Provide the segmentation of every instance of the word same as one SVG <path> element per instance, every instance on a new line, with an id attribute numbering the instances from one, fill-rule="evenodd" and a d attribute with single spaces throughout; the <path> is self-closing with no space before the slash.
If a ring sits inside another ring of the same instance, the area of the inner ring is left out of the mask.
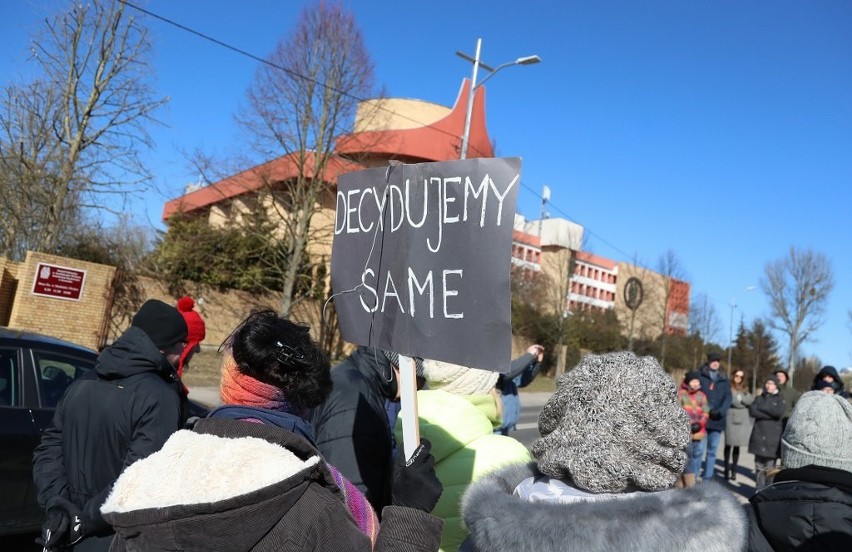
<path id="1" fill-rule="evenodd" d="M 391 309 L 398 308 L 402 314 L 408 313 L 412 318 L 416 314 L 418 301 L 423 301 L 419 297 L 424 297 L 427 302 L 430 320 L 435 318 L 435 279 L 433 270 L 429 270 L 423 278 L 419 279 L 412 268 L 408 266 L 403 294 L 405 299 L 401 298 L 395 282 L 390 271 L 384 273 L 384 285 L 380 302 L 377 287 L 378 282 L 375 271 L 369 268 L 362 273 L 361 283 L 372 299 L 368 303 L 363 295 L 359 298 L 361 305 L 365 311 L 373 313 L 379 310 L 384 314 L 389 304 Z M 439 288 L 442 305 L 442 317 L 446 319 L 464 319 L 464 312 L 452 312 L 448 303 L 448 299 L 459 295 L 459 290 L 454 288 L 451 280 L 458 282 L 455 278 L 463 279 L 463 269 L 445 269 L 441 271 L 441 284 Z"/>
<path id="2" fill-rule="evenodd" d="M 390 233 L 396 232 L 406 224 L 413 230 L 424 228 L 428 218 L 432 235 L 426 235 L 426 244 L 431 253 L 439 252 L 443 241 L 444 225 L 449 224 L 475 222 L 478 214 L 480 229 L 486 225 L 489 205 L 496 203 L 495 225 L 500 226 L 503 221 L 503 203 L 513 186 L 517 183 L 519 175 L 515 175 L 508 184 L 499 185 L 486 173 L 478 186 L 468 176 L 430 177 L 423 179 L 421 187 L 406 178 L 404 186 L 390 183 L 380 192 L 376 186 L 337 192 L 335 234 L 352 234 L 384 231 L 385 222 L 383 215 L 388 208 Z M 430 211 L 437 216 L 430 217 Z M 489 197 L 494 197 L 490 204 Z"/>

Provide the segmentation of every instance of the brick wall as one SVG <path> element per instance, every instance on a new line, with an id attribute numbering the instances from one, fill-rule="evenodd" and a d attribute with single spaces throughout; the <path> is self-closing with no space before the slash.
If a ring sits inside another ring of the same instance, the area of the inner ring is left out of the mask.
<path id="1" fill-rule="evenodd" d="M 112 342 L 129 326 L 130 318 L 110 311 L 112 304 L 112 289 L 117 274 L 114 267 L 51 255 L 29 252 L 24 262 L 16 263 L 0 256 L 0 325 L 49 335 L 95 349 Z M 196 300 L 196 309 L 205 320 L 207 335 L 202 347 L 207 350 L 218 348 L 238 324 L 254 309 L 270 308 L 277 311 L 280 305 L 278 294 L 255 294 L 239 291 L 222 291 L 206 286 L 186 282 L 187 293 Z M 32 293 L 37 266 L 41 262 L 87 271 L 80 301 L 40 296 Z M 299 303 L 294 307 L 291 320 L 309 325 L 316 339 L 321 322 L 322 301 L 307 300 Z M 142 292 L 139 307 L 146 299 L 158 299 L 175 306 L 179 297 L 169 293 L 167 284 L 156 279 L 142 277 L 137 280 Z M 523 337 L 513 336 L 513 358 L 521 355 L 532 342 Z M 344 356 L 354 351 L 354 345 L 346 343 L 339 353 Z M 108 324 L 107 315 L 112 315 L 114 324 Z"/>
<path id="2" fill-rule="evenodd" d="M 277 311 L 280 307 L 279 296 L 275 294 L 255 294 L 236 290 L 220 291 L 212 287 L 186 282 L 187 294 L 196 301 L 195 309 L 204 319 L 206 327 L 206 337 L 201 347 L 205 349 L 215 349 L 228 337 L 233 330 L 252 310 L 269 308 Z M 291 320 L 309 325 L 312 330 L 312 335 L 317 339 L 319 326 L 321 322 L 321 301 L 302 301 L 294 307 Z M 141 277 L 138 282 L 145 300 L 150 299 L 158 299 L 175 306 L 179 297 L 170 293 L 165 283 L 156 279 Z M 109 338 L 110 342 L 127 329 L 130 320 L 126 320 L 111 331 Z"/>
<path id="3" fill-rule="evenodd" d="M 113 282 L 116 271 L 115 267 L 29 251 L 23 263 L 10 263 L 4 259 L 3 275 L 0 281 L 0 301 L 7 298 L 8 287 L 15 283 L 14 299 L 8 317 L 7 327 L 42 333 L 95 349 L 103 345 L 106 337 L 105 319 L 111 304 Z M 66 267 L 86 272 L 79 301 L 32 294 L 37 267 L 40 262 Z M 10 265 L 17 265 L 14 276 Z M 4 304 L 0 302 L 0 314 Z"/>
<path id="4" fill-rule="evenodd" d="M 29 252 L 24 262 L 16 263 L 0 256 L 0 325 L 45 334 L 96 349 L 114 341 L 129 325 L 131 319 L 109 311 L 112 304 L 112 288 L 117 273 L 114 267 L 51 255 Z M 271 308 L 276 311 L 280 305 L 278 294 L 256 294 L 238 291 L 220 291 L 208 286 L 186 283 L 187 293 L 196 300 L 196 309 L 206 322 L 207 335 L 202 347 L 206 350 L 215 350 L 253 309 Z M 80 301 L 39 296 L 32 293 L 37 266 L 41 262 L 87 271 Z M 321 322 L 322 301 L 310 300 L 297 304 L 291 317 L 293 321 L 309 325 L 316 339 Z M 175 306 L 179 297 L 170 293 L 166 284 L 156 279 L 142 277 L 138 280 L 142 298 L 136 308 L 148 299 L 158 299 Z M 532 342 L 522 336 L 513 336 L 513 358 L 522 354 Z M 344 356 L 352 352 L 354 345 L 346 343 L 339 353 Z M 115 324 L 108 324 L 107 315 L 113 315 Z"/>

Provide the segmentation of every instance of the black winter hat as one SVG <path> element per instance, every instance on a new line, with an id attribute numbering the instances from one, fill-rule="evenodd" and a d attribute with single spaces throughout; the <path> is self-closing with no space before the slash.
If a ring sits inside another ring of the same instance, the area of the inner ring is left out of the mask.
<path id="1" fill-rule="evenodd" d="M 822 367 L 816 377 L 821 378 L 826 375 L 830 375 L 836 382 L 840 379 L 839 375 L 835 367 L 828 365 Z"/>
<path id="2" fill-rule="evenodd" d="M 186 339 L 188 334 L 188 328 L 183 316 L 176 308 L 156 299 L 152 299 L 145 302 L 133 318 L 131 325 L 144 331 L 155 345 L 162 351 Z"/>
<path id="3" fill-rule="evenodd" d="M 765 378 L 764 383 L 770 381 L 774 382 L 777 388 L 781 386 L 779 378 L 775 375 L 774 374 L 770 374 Z"/>
<path id="4" fill-rule="evenodd" d="M 717 361 L 721 361 L 722 357 L 721 356 L 718 352 L 710 352 L 707 357 L 709 362 Z"/>
<path id="5" fill-rule="evenodd" d="M 684 382 L 688 384 L 692 380 L 696 379 L 700 380 L 700 372 L 698 371 L 691 371 L 686 373 L 684 380 Z"/>

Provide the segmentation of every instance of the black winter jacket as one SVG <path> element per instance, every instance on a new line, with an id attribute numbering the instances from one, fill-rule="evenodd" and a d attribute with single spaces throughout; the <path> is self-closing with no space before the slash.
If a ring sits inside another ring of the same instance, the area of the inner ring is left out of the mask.
<path id="1" fill-rule="evenodd" d="M 190 431 L 176 432 L 159 453 L 137 464 L 121 477 L 104 507 L 104 517 L 115 527 L 117 535 L 110 548 L 111 552 L 147 551 L 254 551 L 275 552 L 311 550 L 326 551 L 371 551 L 371 540 L 359 530 L 347 508 L 344 496 L 318 452 L 304 439 L 275 425 L 217 418 L 201 419 Z M 406 507 L 390 506 L 385 509 L 374 551 L 426 552 L 438 550 L 442 526 L 440 518 Z"/>
<path id="2" fill-rule="evenodd" d="M 378 513 L 391 502 L 392 450 L 391 431 L 385 409 L 385 399 L 395 399 L 397 391 L 397 383 L 390 363 L 380 350 L 361 346 L 343 362 L 332 368 L 331 373 L 333 388 L 326 401 L 312 412 L 311 420 L 314 430 L 317 447 L 327 462 L 335 467 L 364 493 Z"/>
<path id="3" fill-rule="evenodd" d="M 730 381 L 724 373 L 719 369 L 715 382 L 710 375 L 711 371 L 708 364 L 706 363 L 699 368 L 701 389 L 707 397 L 708 401 L 708 411 L 711 415 L 707 425 L 707 430 L 720 432 L 725 430 L 726 426 L 726 415 L 732 403 L 732 395 Z M 718 413 L 718 417 L 714 418 L 712 414 L 713 410 Z"/>
<path id="4" fill-rule="evenodd" d="M 70 386 L 57 406 L 51 427 L 46 430 L 34 454 L 33 471 L 40 506 L 47 511 L 55 497 L 61 496 L 72 501 L 82 512 L 84 534 L 107 535 L 112 531 L 102 518 L 99 509 L 121 471 L 135 461 L 159 450 L 171 434 L 180 428 L 184 420 L 186 399 L 175 371 L 144 331 L 132 326 L 99 356 L 94 373 L 76 381 Z"/>
<path id="5" fill-rule="evenodd" d="M 788 551 L 807 552 L 822 552 L 847 551 L 852 549 L 852 472 L 811 465 L 800 468 L 782 470 L 775 478 L 774 483 L 755 494 L 750 500 L 749 550 L 755 552 L 784 552 Z"/>
<path id="6" fill-rule="evenodd" d="M 749 452 L 755 455 L 771 458 L 779 458 L 780 442 L 782 431 L 782 418 L 785 411 L 785 404 L 783 396 L 780 392 L 770 395 L 764 392 L 756 398 L 749 408 L 750 415 L 755 419 L 749 443 Z"/>

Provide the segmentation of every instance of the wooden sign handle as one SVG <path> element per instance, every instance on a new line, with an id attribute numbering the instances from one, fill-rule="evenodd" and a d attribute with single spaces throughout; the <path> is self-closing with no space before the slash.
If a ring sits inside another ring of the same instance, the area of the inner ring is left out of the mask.
<path id="1" fill-rule="evenodd" d="M 419 424 L 417 405 L 417 390 L 415 362 L 410 356 L 399 355 L 399 373 L 400 377 L 399 386 L 400 390 L 402 426 L 405 459 L 410 459 L 420 443 Z"/>

